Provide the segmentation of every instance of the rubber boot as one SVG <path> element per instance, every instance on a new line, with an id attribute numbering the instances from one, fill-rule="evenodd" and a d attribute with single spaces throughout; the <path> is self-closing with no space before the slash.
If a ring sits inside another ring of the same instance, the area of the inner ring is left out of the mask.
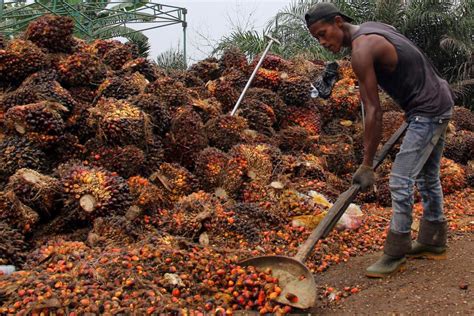
<path id="1" fill-rule="evenodd" d="M 393 274 L 404 269 L 406 260 L 405 254 L 411 249 L 411 238 L 410 233 L 398 233 L 390 230 L 385 241 L 384 253 L 380 259 L 366 269 L 366 277 L 378 278 L 382 278 Z"/>
<path id="2" fill-rule="evenodd" d="M 407 257 L 412 258 L 423 258 L 437 260 L 441 260 L 446 259 L 446 251 L 447 229 L 447 221 L 429 221 L 422 219 L 420 223 L 420 228 L 417 240 L 413 242 L 411 250 L 407 253 Z"/>

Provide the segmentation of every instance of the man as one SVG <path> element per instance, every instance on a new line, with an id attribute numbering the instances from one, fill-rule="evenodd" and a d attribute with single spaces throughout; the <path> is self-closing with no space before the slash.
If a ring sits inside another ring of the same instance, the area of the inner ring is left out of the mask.
<path id="1" fill-rule="evenodd" d="M 381 23 L 369 22 L 358 25 L 351 25 L 352 19 L 340 12 L 332 3 L 318 3 L 307 11 L 305 19 L 310 32 L 322 46 L 334 53 L 339 52 L 343 46 L 351 48 L 351 58 L 352 66 L 359 82 L 360 94 L 365 110 L 364 157 L 362 163 L 353 176 L 353 183 L 359 184 L 363 192 L 372 188 L 374 183 L 373 159 L 381 138 L 382 124 L 382 113 L 378 93 L 378 86 L 384 89 L 399 105 L 405 112 L 409 126 L 392 168 L 389 183 L 391 194 L 393 212 L 389 231 L 385 243 L 383 256 L 366 270 L 369 277 L 383 277 L 401 270 L 406 260 L 406 256 L 416 257 L 445 258 L 447 225 L 443 212 L 443 197 L 439 177 L 440 163 L 447 124 L 450 118 L 453 105 L 453 98 L 447 82 L 441 78 L 425 55 L 409 40 L 391 26 Z M 417 241 L 412 244 L 411 233 L 413 199 L 413 190 L 415 182 L 422 196 L 424 210 Z"/>

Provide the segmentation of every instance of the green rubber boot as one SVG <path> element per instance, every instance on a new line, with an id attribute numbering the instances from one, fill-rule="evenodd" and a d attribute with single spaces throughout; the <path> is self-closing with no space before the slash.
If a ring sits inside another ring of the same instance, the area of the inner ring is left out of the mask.
<path id="1" fill-rule="evenodd" d="M 387 236 L 384 248 L 384 254 L 373 264 L 366 269 L 366 277 L 377 278 L 383 278 L 405 269 L 405 265 L 406 259 L 405 254 L 411 249 L 411 240 L 410 233 L 398 233 L 390 230 Z"/>
<path id="2" fill-rule="evenodd" d="M 417 240 L 413 242 L 411 250 L 407 253 L 407 257 L 412 258 L 422 258 L 436 260 L 441 260 L 446 259 L 447 222 L 443 221 L 433 222 L 422 219 L 420 223 L 420 228 Z"/>

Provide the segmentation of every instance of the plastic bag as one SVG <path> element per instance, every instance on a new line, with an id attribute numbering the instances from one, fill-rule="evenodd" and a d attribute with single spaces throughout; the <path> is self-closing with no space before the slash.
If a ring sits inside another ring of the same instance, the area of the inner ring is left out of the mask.
<path id="1" fill-rule="evenodd" d="M 333 87 L 338 77 L 338 72 L 339 66 L 336 62 L 332 62 L 327 64 L 322 76 L 318 78 L 314 84 L 314 89 L 316 89 L 317 93 L 312 92 L 312 96 L 318 96 L 324 99 L 326 99 L 330 97 Z"/>
<path id="2" fill-rule="evenodd" d="M 349 229 L 350 230 L 354 230 L 358 228 L 362 225 L 364 215 L 359 206 L 355 204 L 351 203 L 336 225 L 336 229 L 341 230 Z"/>

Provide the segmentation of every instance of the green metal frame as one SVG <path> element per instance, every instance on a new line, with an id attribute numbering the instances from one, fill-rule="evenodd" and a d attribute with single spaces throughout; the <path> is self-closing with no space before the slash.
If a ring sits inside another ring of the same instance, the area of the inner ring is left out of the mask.
<path id="1" fill-rule="evenodd" d="M 147 0 L 72 0 L 34 0 L 31 4 L 24 1 L 0 0 L 0 32 L 8 37 L 14 36 L 25 29 L 31 21 L 45 14 L 64 15 L 71 16 L 75 22 L 75 35 L 86 40 L 91 40 L 99 38 L 105 39 L 115 37 L 122 37 L 134 33 L 177 24 L 181 24 L 183 29 L 183 53 L 186 61 L 186 31 L 187 27 L 186 16 L 187 12 L 186 8 L 152 2 Z"/>

